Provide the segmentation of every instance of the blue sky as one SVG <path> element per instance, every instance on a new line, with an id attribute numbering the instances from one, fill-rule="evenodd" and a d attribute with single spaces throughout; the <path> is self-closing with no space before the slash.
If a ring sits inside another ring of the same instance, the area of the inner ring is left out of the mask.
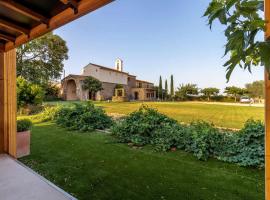
<path id="1" fill-rule="evenodd" d="M 252 75 L 241 69 L 237 69 L 232 76 L 230 81 L 227 85 L 225 77 L 225 70 L 222 66 L 226 59 L 222 58 L 224 51 L 225 38 L 223 32 L 224 27 L 218 24 L 214 26 L 211 32 L 206 24 L 206 19 L 201 17 L 210 0 L 118 0 L 65 26 L 55 31 L 58 34 L 66 40 L 69 48 L 69 59 L 65 63 L 65 68 L 66 74 L 80 74 L 81 69 L 90 62 L 110 67 L 113 67 L 115 59 L 119 57 L 124 60 L 124 70 L 135 75 L 140 79 L 151 81 L 157 84 L 160 74 L 165 80 L 173 73 L 176 87 L 182 83 L 196 83 L 200 88 L 207 87 L 214 87 L 223 88 L 229 85 L 237 85 L 242 87 L 245 83 L 263 79 L 263 67 L 254 68 Z"/>

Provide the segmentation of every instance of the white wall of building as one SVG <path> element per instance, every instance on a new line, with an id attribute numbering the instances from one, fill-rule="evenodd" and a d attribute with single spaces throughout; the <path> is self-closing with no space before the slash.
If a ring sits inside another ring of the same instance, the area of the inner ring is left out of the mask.
<path id="1" fill-rule="evenodd" d="M 91 76 L 101 81 L 102 82 L 114 83 L 119 84 L 127 85 L 128 75 L 124 73 L 119 72 L 110 70 L 107 70 L 97 66 L 89 64 L 88 66 L 84 67 L 83 72 L 82 70 L 82 75 L 87 76 Z"/>

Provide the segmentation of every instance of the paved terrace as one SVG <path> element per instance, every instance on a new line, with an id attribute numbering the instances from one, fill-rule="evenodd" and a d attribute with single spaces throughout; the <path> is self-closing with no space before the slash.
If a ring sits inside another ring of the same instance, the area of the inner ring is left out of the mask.
<path id="1" fill-rule="evenodd" d="M 59 188 L 53 184 L 30 169 L 19 162 L 4 154 L 0 154 L 0 199 L 3 200 L 76 200 L 76 199 Z"/>

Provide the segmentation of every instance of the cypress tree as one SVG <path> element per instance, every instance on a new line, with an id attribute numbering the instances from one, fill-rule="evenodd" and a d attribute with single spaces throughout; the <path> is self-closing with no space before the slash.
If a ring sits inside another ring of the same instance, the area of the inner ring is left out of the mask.
<path id="1" fill-rule="evenodd" d="M 162 99 L 162 95 L 163 97 L 162 92 L 162 88 L 163 90 L 162 85 L 162 78 L 160 75 L 159 83 L 158 94 L 158 98 L 161 99 Z"/>
<path id="2" fill-rule="evenodd" d="M 167 78 L 165 81 L 165 95 L 164 96 L 166 101 L 168 94 L 168 87 Z"/>
<path id="3" fill-rule="evenodd" d="M 173 75 L 171 75 L 170 89 L 170 94 L 172 99 L 174 96 L 174 82 Z"/>

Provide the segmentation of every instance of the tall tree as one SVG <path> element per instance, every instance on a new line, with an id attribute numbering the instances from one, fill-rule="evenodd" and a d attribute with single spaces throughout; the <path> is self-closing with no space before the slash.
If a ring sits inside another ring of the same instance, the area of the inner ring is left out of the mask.
<path id="1" fill-rule="evenodd" d="M 258 81 L 254 81 L 253 83 L 246 84 L 246 88 L 249 95 L 253 98 L 258 98 L 259 102 L 261 101 L 261 100 L 264 96 L 264 81 L 262 80 Z"/>
<path id="2" fill-rule="evenodd" d="M 33 83 L 42 85 L 54 80 L 59 79 L 63 70 L 64 64 L 63 65 L 64 60 L 68 59 L 68 49 L 65 41 L 61 37 L 53 33 L 49 33 L 41 37 L 31 41 L 17 48 L 17 76 L 20 76 Z"/>
<path id="3" fill-rule="evenodd" d="M 187 84 L 182 84 L 178 87 L 176 92 L 175 94 L 176 98 L 180 99 L 181 100 L 185 100 L 187 99 L 189 95 L 197 95 L 199 92 L 199 90 L 196 84 L 192 84 L 191 83 Z"/>
<path id="4" fill-rule="evenodd" d="M 172 74 L 171 76 L 170 89 L 170 94 L 171 98 L 173 98 L 175 94 L 174 91 L 174 79 Z"/>
<path id="5" fill-rule="evenodd" d="M 159 82 L 159 86 L 158 95 L 159 93 L 158 98 L 162 100 L 163 98 L 163 87 L 162 82 L 162 78 L 160 75 Z"/>
<path id="6" fill-rule="evenodd" d="M 230 87 L 226 87 L 224 91 L 224 93 L 227 93 L 225 94 L 230 95 L 234 97 L 236 103 L 237 99 L 237 98 L 239 98 L 239 96 L 244 95 L 246 93 L 246 89 L 241 88 L 234 86 L 228 86 Z"/>
<path id="7" fill-rule="evenodd" d="M 217 20 L 226 27 L 225 30 L 225 35 L 227 39 L 227 42 L 225 46 L 225 55 L 229 54 L 229 59 L 224 65 L 227 69 L 227 73 L 226 77 L 228 81 L 232 73 L 237 66 L 239 66 L 250 71 L 253 66 L 264 65 L 266 66 L 268 71 L 270 71 L 269 67 L 270 65 L 270 41 L 258 40 L 263 37 L 258 37 L 266 28 L 266 22 L 262 17 L 263 15 L 259 12 L 263 11 L 264 5 L 264 0 L 212 0 L 209 5 L 204 15 L 208 17 L 209 24 L 211 28 L 214 21 Z"/>
<path id="8" fill-rule="evenodd" d="M 209 102 L 211 97 L 211 96 L 215 95 L 219 95 L 218 94 L 220 90 L 218 88 L 208 87 L 210 88 L 205 88 L 201 90 L 201 94 L 202 92 L 207 98 Z"/>
<path id="9" fill-rule="evenodd" d="M 168 87 L 167 78 L 165 81 L 165 93 L 164 96 L 166 100 L 168 96 Z"/>
<path id="10" fill-rule="evenodd" d="M 89 99 L 94 99 L 96 93 L 104 89 L 102 87 L 102 82 L 99 81 L 99 80 L 92 77 L 87 77 L 83 82 L 82 88 L 84 89 L 82 90 L 88 90 L 89 92 Z"/>

